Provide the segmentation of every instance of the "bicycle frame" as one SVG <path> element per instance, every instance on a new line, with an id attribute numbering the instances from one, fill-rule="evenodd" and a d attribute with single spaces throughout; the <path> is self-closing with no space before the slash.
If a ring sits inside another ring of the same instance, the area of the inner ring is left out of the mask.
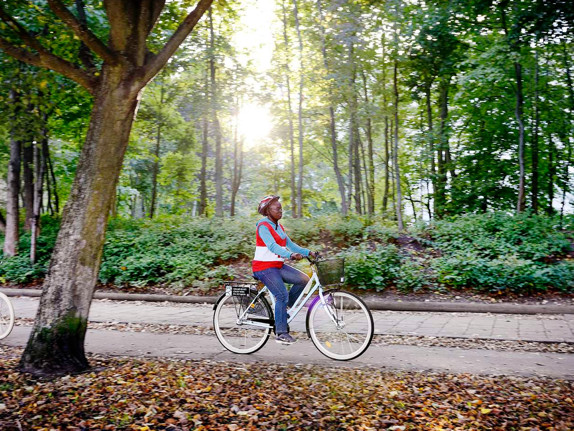
<path id="1" fill-rule="evenodd" d="M 311 261 L 312 276 L 290 310 L 287 323 L 290 323 L 298 314 L 314 293 L 318 291 L 321 303 L 325 305 L 326 304 L 323 294 L 323 287 L 319 280 L 315 264 Z M 274 314 L 276 302 L 274 296 L 265 285 L 257 294 L 243 312 L 238 318 L 237 322 L 239 325 L 248 321 L 250 325 L 266 328 L 272 328 L 273 324 L 264 323 L 252 318 L 247 318 L 247 315 L 250 308 L 260 296 L 267 294 L 271 299 L 271 307 Z M 337 326 L 339 326 L 338 320 L 332 313 L 328 313 L 330 317 Z"/>

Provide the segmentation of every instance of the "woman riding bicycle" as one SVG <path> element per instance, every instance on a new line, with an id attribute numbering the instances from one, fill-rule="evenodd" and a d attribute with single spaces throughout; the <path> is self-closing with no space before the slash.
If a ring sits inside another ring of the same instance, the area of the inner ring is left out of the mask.
<path id="1" fill-rule="evenodd" d="M 264 283 L 275 297 L 275 310 L 276 342 L 283 344 L 291 344 L 296 341 L 288 332 L 287 319 L 287 308 L 292 306 L 303 290 L 309 280 L 306 274 L 284 263 L 285 259 L 299 260 L 306 256 L 316 257 L 317 253 L 313 252 L 294 243 L 288 236 L 279 221 L 282 217 L 282 207 L 279 196 L 270 195 L 262 199 L 259 204 L 258 212 L 265 217 L 257 222 L 256 229 L 256 250 L 252 265 L 254 277 Z M 285 283 L 292 284 L 291 288 L 288 292 Z"/>

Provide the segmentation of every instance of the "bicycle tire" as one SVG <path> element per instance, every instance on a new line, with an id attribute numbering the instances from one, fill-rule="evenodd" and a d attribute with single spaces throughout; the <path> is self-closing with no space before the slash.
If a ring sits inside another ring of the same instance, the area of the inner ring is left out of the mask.
<path id="1" fill-rule="evenodd" d="M 306 324 L 309 337 L 320 352 L 331 359 L 345 361 L 357 358 L 365 352 L 371 343 L 374 333 L 374 323 L 372 315 L 365 303 L 357 296 L 346 291 L 332 290 L 324 293 L 326 304 L 322 303 L 319 296 L 312 302 L 307 313 Z"/>
<path id="2" fill-rule="evenodd" d="M 214 308 L 213 324 L 216 335 L 220 343 L 228 350 L 237 354 L 250 354 L 255 352 L 262 348 L 268 340 L 274 323 L 274 318 L 268 301 L 262 296 L 258 297 L 255 303 L 252 304 L 253 313 L 249 313 L 250 318 L 244 323 L 238 323 L 238 319 L 242 314 L 246 307 L 250 305 L 255 297 L 255 293 L 248 296 L 233 296 L 225 294 L 219 298 Z M 263 327 L 250 325 L 249 320 L 270 325 L 267 327 Z"/>
<path id="3" fill-rule="evenodd" d="M 0 339 L 6 338 L 11 332 L 13 328 L 15 319 L 14 310 L 10 300 L 5 294 L 0 292 Z"/>

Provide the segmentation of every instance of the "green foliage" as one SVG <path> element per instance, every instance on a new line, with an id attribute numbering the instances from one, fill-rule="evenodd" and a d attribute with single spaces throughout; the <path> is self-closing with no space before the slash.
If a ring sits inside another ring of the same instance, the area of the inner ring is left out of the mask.
<path id="1" fill-rule="evenodd" d="M 427 275 L 424 263 L 412 256 L 401 256 L 400 264 L 397 277 L 395 282 L 397 289 L 403 292 L 418 291 L 427 287 L 430 286 L 431 282 L 428 275 Z"/>
<path id="2" fill-rule="evenodd" d="M 354 285 L 364 289 L 374 289 L 378 291 L 384 290 L 388 283 L 393 281 L 399 272 L 400 262 L 397 248 L 393 245 L 369 247 L 365 245 L 349 248 L 345 253 L 346 279 L 347 284 Z"/>
<path id="3" fill-rule="evenodd" d="M 183 217 L 166 217 L 150 221 L 116 221 L 109 231 L 104 249 L 104 255 L 99 277 L 103 283 L 142 285 L 153 284 L 166 284 L 175 286 L 190 285 L 196 280 L 206 278 L 211 274 L 221 278 L 232 277 L 232 273 L 216 272 L 209 273 L 216 265 L 225 265 L 226 261 L 250 255 L 252 249 L 254 221 L 245 220 L 232 220 L 187 219 Z"/>
<path id="4" fill-rule="evenodd" d="M 509 290 L 513 292 L 530 293 L 537 291 L 545 291 L 549 289 L 556 289 L 568 292 L 574 288 L 574 262 L 566 262 L 548 265 L 526 259 L 519 258 L 514 254 L 491 260 L 480 257 L 471 252 L 464 253 L 460 252 L 447 257 L 440 258 L 433 261 L 433 267 L 437 274 L 438 281 L 454 288 L 470 287 L 478 291 L 488 291 L 492 292 Z"/>
<path id="5" fill-rule="evenodd" d="M 429 237 L 436 248 L 447 254 L 455 254 L 471 250 L 478 257 L 493 259 L 508 255 L 515 255 L 521 258 L 538 261 L 550 256 L 562 255 L 570 250 L 570 243 L 566 234 L 558 229 L 558 220 L 554 218 L 525 214 L 514 216 L 502 213 L 488 213 L 476 215 L 467 215 L 444 220 L 434 221 L 419 233 Z"/>
<path id="6" fill-rule="evenodd" d="M 19 246 L 20 254 L 16 256 L 0 260 L 0 281 L 4 282 L 21 283 L 28 283 L 43 277 L 46 273 L 48 264 L 55 242 L 59 227 L 59 218 L 55 218 L 47 216 L 41 217 L 41 235 L 38 237 L 36 245 L 36 263 L 31 265 L 29 254 L 31 239 L 30 232 L 22 233 L 20 237 Z"/>
<path id="7" fill-rule="evenodd" d="M 391 285 L 404 292 L 441 288 L 470 289 L 486 292 L 506 291 L 528 293 L 550 289 L 574 292 L 574 262 L 561 258 L 571 247 L 567 233 L 558 226 L 553 218 L 525 215 L 514 217 L 503 214 L 483 214 L 462 216 L 417 226 L 412 233 L 425 248 L 397 247 L 396 228 L 382 220 L 355 217 L 346 219 L 335 215 L 314 218 L 285 220 L 286 230 L 295 242 L 313 249 L 332 248 L 332 241 L 347 241 L 340 254 L 346 258 L 346 281 L 348 285 L 380 291 Z M 192 219 L 181 216 L 163 216 L 153 220 L 113 219 L 108 230 L 100 273 L 100 281 L 120 286 L 166 285 L 178 290 L 188 287 L 207 290 L 218 285 L 223 281 L 250 274 L 236 274 L 229 263 L 252 257 L 254 245 L 254 229 L 257 218 Z M 42 235 L 38 239 L 38 264 L 30 265 L 28 255 L 30 236 L 23 233 L 20 243 L 21 255 L 0 261 L 0 280 L 16 283 L 29 283 L 44 276 L 59 226 L 59 219 L 42 217 Z M 565 220 L 567 228 L 573 219 L 568 216 Z M 301 270 L 308 269 L 303 261 Z"/>
<path id="8" fill-rule="evenodd" d="M 571 248 L 567 233 L 558 228 L 558 220 L 554 218 L 525 214 L 514 216 L 502 213 L 490 213 L 456 217 L 446 220 L 436 221 L 421 229 L 420 234 L 430 238 L 430 243 L 443 255 L 431 261 L 431 267 L 435 272 L 437 282 L 450 287 L 459 288 L 469 287 L 479 291 L 508 291 L 528 293 L 550 289 L 571 290 L 574 285 L 574 274 L 571 270 L 572 266 L 570 262 L 558 263 L 550 263 L 546 261 L 565 255 Z"/>

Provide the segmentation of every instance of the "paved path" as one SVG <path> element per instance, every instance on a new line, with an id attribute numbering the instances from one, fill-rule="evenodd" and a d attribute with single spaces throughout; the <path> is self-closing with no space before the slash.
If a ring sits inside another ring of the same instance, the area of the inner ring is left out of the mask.
<path id="1" fill-rule="evenodd" d="M 240 362 L 259 361 L 293 363 L 309 363 L 341 367 L 371 367 L 393 370 L 405 370 L 504 375 L 532 375 L 574 379 L 574 355 L 550 353 L 493 351 L 481 349 L 468 349 L 395 345 L 372 345 L 362 357 L 349 362 L 337 362 L 322 356 L 309 339 L 303 338 L 290 347 L 270 342 L 258 352 L 251 355 L 235 355 L 222 348 L 214 335 L 182 335 L 111 331 L 90 329 L 87 333 L 86 348 L 88 352 L 140 357 L 167 357 L 185 359 L 205 359 Z M 421 335 L 437 337 L 448 337 L 567 342 L 574 342 L 574 315 L 516 315 L 457 313 L 438 313 L 375 311 L 376 332 L 380 334 Z M 211 326 L 212 305 L 127 302 L 96 300 L 91 305 L 90 320 L 100 322 L 159 323 L 178 325 Z M 17 317 L 33 319 L 38 305 L 37 298 L 12 298 Z M 17 326 L 9 337 L 0 343 L 15 346 L 25 346 L 31 327 Z M 304 330 L 304 317 L 301 313 L 291 327 L 295 330 Z"/>
<path id="2" fill-rule="evenodd" d="M 512 314 L 417 312 L 383 311 L 372 311 L 375 322 L 375 334 L 408 335 L 442 337 L 471 338 L 552 342 L 565 342 L 574 343 L 574 314 L 544 315 L 522 315 Z M 191 304 L 151 303 L 127 301 L 93 300 L 90 315 L 90 321 L 101 322 L 154 323 L 212 327 L 212 304 Z M 17 317 L 34 318 L 38 304 L 38 299 L 26 297 L 16 298 L 12 299 Z M 305 315 L 301 311 L 291 326 L 293 330 L 305 331 Z"/>

